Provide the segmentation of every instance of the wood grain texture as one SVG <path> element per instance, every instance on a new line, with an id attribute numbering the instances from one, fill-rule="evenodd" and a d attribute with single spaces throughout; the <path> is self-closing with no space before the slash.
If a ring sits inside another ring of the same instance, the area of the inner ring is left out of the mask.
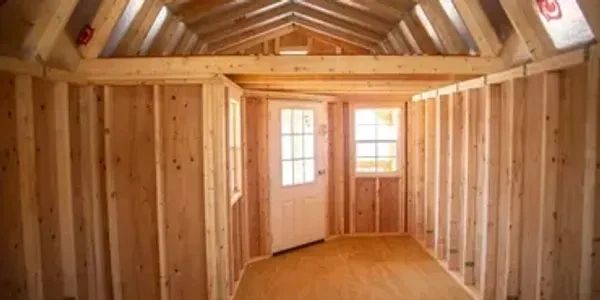
<path id="1" fill-rule="evenodd" d="M 243 278 L 235 298 L 239 300 L 248 299 L 430 299 L 470 299 L 469 295 L 410 237 L 358 237 L 337 239 L 264 260 L 250 265 Z"/>
<path id="2" fill-rule="evenodd" d="M 0 229 L 4 241 L 0 245 L 0 298 L 13 299 L 27 299 L 24 248 L 22 231 L 21 214 L 19 182 L 19 169 L 17 147 L 17 122 L 15 90 L 15 76 L 8 73 L 0 73 Z"/>
<path id="3" fill-rule="evenodd" d="M 110 147 L 107 151 L 111 151 L 109 165 L 111 169 L 114 183 L 114 196 L 116 200 L 116 214 L 108 217 L 118 218 L 118 230 L 120 265 L 120 269 L 115 271 L 120 272 L 121 282 L 121 291 L 123 299 L 155 299 L 159 298 L 158 275 L 158 257 L 156 225 L 156 187 L 154 161 L 154 136 L 152 87 L 148 86 L 138 87 L 112 87 L 113 97 L 110 107 L 112 111 L 104 113 L 113 115 L 106 125 L 109 131 Z"/>
<path id="4" fill-rule="evenodd" d="M 451 98 L 448 95 L 441 96 L 436 103 L 436 165 L 435 188 L 436 208 L 435 253 L 439 259 L 446 259 L 447 239 L 448 225 L 447 221 L 448 215 L 448 162 L 448 106 Z"/>
<path id="5" fill-rule="evenodd" d="M 399 206 L 402 204 L 399 200 L 399 194 L 401 193 L 400 182 L 399 178 L 395 177 L 389 178 L 379 178 L 379 195 L 380 223 L 379 232 L 399 232 Z"/>
<path id="6" fill-rule="evenodd" d="M 375 178 L 356 178 L 355 181 L 355 217 L 354 219 L 357 233 L 364 233 L 375 232 L 375 210 L 376 192 L 377 186 Z"/>
<path id="7" fill-rule="evenodd" d="M 58 184 L 56 164 L 56 145 L 58 137 L 55 133 L 56 123 L 54 112 L 56 103 L 52 100 L 53 86 L 52 82 L 34 79 L 33 84 L 34 117 L 36 157 L 36 166 L 35 170 L 38 177 L 36 189 L 38 195 L 39 216 L 41 221 L 38 226 L 45 229 L 40 231 L 41 235 L 42 261 L 44 284 L 44 297 L 49 298 L 60 298 L 64 296 L 62 287 L 64 279 L 62 268 L 60 233 L 60 226 L 58 192 Z"/>
<path id="8" fill-rule="evenodd" d="M 424 194 L 425 203 L 424 207 L 425 237 L 425 241 L 428 248 L 433 248 L 435 243 L 435 204 L 436 206 L 435 200 L 436 158 L 435 154 L 436 138 L 436 106 L 435 101 L 431 100 L 425 103 L 425 127 L 424 131 L 425 141 L 425 155 L 424 159 L 425 167 L 424 171 L 425 175 Z"/>
<path id="9" fill-rule="evenodd" d="M 456 93 L 452 95 L 449 105 L 449 124 L 450 136 L 449 141 L 451 149 L 449 152 L 449 167 L 448 174 L 449 178 L 448 191 L 450 201 L 448 209 L 448 220 L 449 224 L 448 235 L 448 267 L 452 270 L 459 270 L 462 263 L 462 257 L 463 249 L 462 245 L 463 231 L 462 223 L 463 213 L 462 199 L 464 198 L 464 189 L 462 183 L 464 140 L 465 133 L 463 108 L 464 102 L 464 93 Z"/>
<path id="10" fill-rule="evenodd" d="M 168 85 L 163 87 L 161 93 L 161 124 L 163 132 L 162 149 L 163 147 L 164 169 L 165 223 L 166 227 L 165 236 L 167 263 L 167 274 L 169 285 L 169 295 L 171 299 L 193 299 L 207 297 L 206 276 L 206 259 L 205 255 L 206 247 L 204 237 L 204 212 L 202 175 L 201 116 L 202 87 L 193 85 L 189 86 Z"/>
<path id="11" fill-rule="evenodd" d="M 246 192 L 248 201 L 250 257 L 258 257 L 269 253 L 270 245 L 268 242 L 268 236 L 269 232 L 267 223 L 268 216 L 265 214 L 268 203 L 268 178 L 267 135 L 267 101 L 263 98 L 252 98 L 246 97 L 245 125 L 246 147 L 247 185 L 248 188 Z"/>
<path id="12" fill-rule="evenodd" d="M 582 252 L 583 183 L 585 172 L 585 128 L 586 96 L 588 80 L 585 64 L 564 71 L 561 75 L 561 95 L 559 105 L 559 135 L 558 178 L 559 185 L 557 190 L 556 207 L 556 261 L 554 279 L 555 285 L 553 289 L 555 298 L 577 298 L 581 278 L 579 270 Z"/>

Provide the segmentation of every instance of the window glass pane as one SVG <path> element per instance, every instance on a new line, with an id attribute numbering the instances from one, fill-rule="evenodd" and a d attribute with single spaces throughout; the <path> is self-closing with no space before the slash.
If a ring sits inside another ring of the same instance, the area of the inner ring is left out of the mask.
<path id="1" fill-rule="evenodd" d="M 394 158 L 384 157 L 386 158 L 379 157 L 377 160 L 377 171 L 380 172 L 395 172 L 396 170 L 396 159 Z"/>
<path id="2" fill-rule="evenodd" d="M 314 157 L 314 136 L 312 135 L 304 135 L 304 158 L 310 158 Z"/>
<path id="3" fill-rule="evenodd" d="M 374 158 L 362 158 L 358 157 L 356 161 L 356 171 L 359 172 L 375 172 L 376 170 L 376 159 Z"/>
<path id="4" fill-rule="evenodd" d="M 282 184 L 285 185 L 289 185 L 293 184 L 293 165 L 292 167 L 293 162 L 291 161 L 283 161 L 282 164 Z"/>
<path id="5" fill-rule="evenodd" d="M 380 157 L 395 157 L 397 153 L 396 150 L 396 143 L 378 143 L 377 146 L 377 156 Z"/>
<path id="6" fill-rule="evenodd" d="M 377 126 L 377 134 L 376 139 L 379 140 L 396 140 L 397 138 L 397 130 L 398 130 L 397 126 L 392 126 L 385 125 L 381 126 Z"/>
<path id="7" fill-rule="evenodd" d="M 375 119 L 375 113 L 373 109 L 357 109 L 355 114 L 355 118 L 356 124 L 372 124 L 370 125 L 376 124 Z"/>
<path id="8" fill-rule="evenodd" d="M 355 136 L 355 140 L 357 141 L 374 140 L 376 136 L 375 137 L 376 129 L 376 125 L 358 125 L 356 129 Z"/>
<path id="9" fill-rule="evenodd" d="M 551 38 L 556 48 L 561 49 L 572 47 L 577 45 L 584 44 L 593 40 L 594 36 L 576 0 L 555 0 L 553 1 L 545 1 L 546 5 L 539 6 L 535 1 L 530 4 L 536 7 L 540 19 Z"/>
<path id="10" fill-rule="evenodd" d="M 357 110 L 356 115 L 360 114 L 365 117 L 363 119 L 369 118 L 373 124 L 360 124 L 360 120 L 355 120 L 355 144 L 356 172 L 360 173 L 381 172 L 393 172 L 397 171 L 396 165 L 399 116 L 400 110 L 396 108 L 382 108 L 378 109 L 363 109 Z"/>
<path id="11" fill-rule="evenodd" d="M 391 125 L 395 123 L 395 110 L 377 110 L 376 112 L 376 116 L 377 124 L 384 125 Z"/>
<path id="12" fill-rule="evenodd" d="M 376 157 L 376 144 L 374 143 L 357 143 L 356 146 L 356 153 L 357 157 Z"/>
<path id="13" fill-rule="evenodd" d="M 293 121 L 292 132 L 296 134 L 301 134 L 303 129 L 303 111 L 301 110 L 295 109 L 297 110 L 293 110 L 293 118 L 292 116 Z"/>
<path id="14" fill-rule="evenodd" d="M 315 173 L 315 171 L 314 164 L 315 166 L 314 159 L 308 159 L 304 161 L 304 181 L 305 183 L 314 181 Z"/>
<path id="15" fill-rule="evenodd" d="M 294 159 L 303 158 L 303 136 L 299 135 L 295 135 L 294 137 L 293 135 L 293 157 Z"/>
<path id="16" fill-rule="evenodd" d="M 291 128 L 292 118 L 292 114 L 290 109 L 283 109 L 281 112 L 281 132 L 284 134 L 288 134 L 292 133 Z"/>
<path id="17" fill-rule="evenodd" d="M 314 129 L 314 112 L 311 110 L 305 110 L 304 113 L 304 133 L 313 133 Z"/>
<path id="18" fill-rule="evenodd" d="M 293 183 L 296 184 L 302 184 L 304 181 L 304 172 L 303 160 L 298 160 L 293 162 L 294 166 L 294 178 Z"/>
<path id="19" fill-rule="evenodd" d="M 291 136 L 287 135 L 283 135 L 281 141 L 281 156 L 283 160 L 293 159 L 292 158 L 292 140 Z"/>

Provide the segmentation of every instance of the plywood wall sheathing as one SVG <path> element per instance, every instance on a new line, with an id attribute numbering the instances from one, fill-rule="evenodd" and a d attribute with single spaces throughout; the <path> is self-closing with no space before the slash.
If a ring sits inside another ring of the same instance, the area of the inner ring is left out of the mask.
<path id="1" fill-rule="evenodd" d="M 204 236 L 205 224 L 205 213 L 202 176 L 203 164 L 202 156 L 203 150 L 201 142 L 202 134 L 202 111 L 203 87 L 198 85 L 185 86 L 169 85 L 160 87 L 155 101 L 160 103 L 159 123 L 162 129 L 162 140 L 160 144 L 163 154 L 162 164 L 164 169 L 164 197 L 166 202 L 164 206 L 166 258 L 166 274 L 168 282 L 169 299 L 191 299 L 195 297 L 207 298 L 206 277 L 206 248 Z"/>

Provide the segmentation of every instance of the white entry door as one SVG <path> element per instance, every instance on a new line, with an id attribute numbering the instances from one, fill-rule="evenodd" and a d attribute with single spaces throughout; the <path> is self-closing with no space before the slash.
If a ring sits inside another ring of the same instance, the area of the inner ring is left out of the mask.
<path id="1" fill-rule="evenodd" d="M 272 236 L 272 251 L 276 252 L 291 248 L 325 238 L 327 183 L 327 126 L 326 103 L 274 100 L 269 102 L 269 144 L 270 186 L 270 224 Z"/>

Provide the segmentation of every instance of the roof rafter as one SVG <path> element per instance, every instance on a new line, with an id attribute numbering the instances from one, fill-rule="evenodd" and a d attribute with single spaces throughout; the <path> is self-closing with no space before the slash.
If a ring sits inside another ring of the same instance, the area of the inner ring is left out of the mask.
<path id="1" fill-rule="evenodd" d="M 460 14 L 466 26 L 470 32 L 477 45 L 482 56 L 497 56 L 500 52 L 502 48 L 502 43 L 498 37 L 490 21 L 486 15 L 479 1 L 459 0 L 454 0 L 454 4 L 457 10 Z"/>
<path id="2" fill-rule="evenodd" d="M 312 37 L 323 42 L 339 46 L 343 50 L 347 50 L 356 53 L 360 53 L 365 50 L 369 51 L 371 50 L 363 47 L 348 43 L 346 41 L 338 39 L 338 38 L 333 36 L 314 31 L 307 27 L 297 26 L 296 31 Z"/>
<path id="3" fill-rule="evenodd" d="M 348 43 L 353 44 L 366 49 L 372 50 L 376 45 L 376 44 L 370 41 L 362 39 L 346 32 L 332 28 L 326 26 L 304 18 L 300 16 L 294 16 L 293 21 L 298 25 L 312 30 L 344 41 Z"/>
<path id="4" fill-rule="evenodd" d="M 410 50 L 406 42 L 405 41 L 403 36 L 399 29 L 400 28 L 394 27 L 388 34 L 388 38 L 392 44 L 392 45 L 396 50 L 397 48 L 397 53 L 402 54 L 410 54 Z"/>
<path id="5" fill-rule="evenodd" d="M 518 0 L 500 0 L 500 3 L 505 11 L 515 30 L 519 35 L 527 47 L 532 56 L 536 60 L 541 59 L 552 55 L 555 51 L 554 47 L 550 38 L 540 21 L 533 7 L 530 3 L 525 4 Z"/>
<path id="6" fill-rule="evenodd" d="M 130 56 L 134 55 L 139 51 L 144 40 L 149 30 L 154 22 L 162 7 L 162 0 L 151 0 L 145 2 L 127 30 L 125 34 L 114 52 L 114 56 Z"/>
<path id="7" fill-rule="evenodd" d="M 293 32 L 297 26 L 291 23 L 275 29 L 253 39 L 249 40 L 245 42 L 223 50 L 221 53 L 226 54 L 234 54 L 240 51 L 244 51 L 248 49 L 264 43 L 270 40 L 277 40 L 281 37 L 288 34 Z M 274 49 L 274 51 L 279 51 L 278 49 Z"/>
<path id="8" fill-rule="evenodd" d="M 398 25 L 401 30 L 409 40 L 414 39 L 414 42 L 419 49 L 419 51 L 430 55 L 439 54 L 439 52 L 433 41 L 426 31 L 422 24 L 418 21 L 413 13 L 406 16 Z"/>
<path id="9" fill-rule="evenodd" d="M 293 4 L 287 4 L 267 11 L 252 17 L 243 19 L 231 27 L 224 27 L 200 36 L 201 43 L 211 43 L 243 32 L 249 30 L 271 23 L 288 16 L 292 14 L 292 8 Z"/>
<path id="10" fill-rule="evenodd" d="M 175 54 L 180 55 L 187 55 L 191 53 L 193 49 L 196 45 L 199 39 L 197 34 L 196 34 L 189 30 L 187 30 L 179 42 L 174 51 Z"/>
<path id="11" fill-rule="evenodd" d="M 386 16 L 393 21 L 397 21 L 404 14 L 412 9 L 416 3 L 412 0 L 353 0 L 351 1 L 367 8 L 374 13 Z"/>
<path id="12" fill-rule="evenodd" d="M 44 1 L 39 3 L 36 1 L 25 1 L 34 3 L 26 3 L 23 5 L 37 5 L 35 19 L 31 21 L 33 25 L 26 36 L 22 44 L 23 58 L 31 61 L 37 57 L 46 60 L 51 51 L 58 36 L 63 32 L 64 28 L 75 8 L 78 0 L 54 0 L 50 1 Z"/>
<path id="13" fill-rule="evenodd" d="M 243 43 L 251 43 L 252 40 L 256 40 L 272 32 L 292 24 L 292 18 L 290 16 L 265 25 L 241 32 L 241 33 L 231 36 L 207 45 L 205 53 L 218 53 L 224 50 Z"/>
<path id="14" fill-rule="evenodd" d="M 424 12 L 434 28 L 446 51 L 450 54 L 460 54 L 468 52 L 468 48 L 465 42 L 464 42 L 456 28 L 444 10 L 439 0 L 420 0 L 419 3 Z"/>
<path id="15" fill-rule="evenodd" d="M 221 13 L 213 14 L 208 15 L 192 23 L 188 22 L 189 28 L 200 35 L 209 33 L 229 25 L 234 24 L 242 19 L 246 18 L 251 14 L 256 14 L 286 4 L 283 2 L 275 2 L 268 0 L 257 0 L 249 3 L 245 3 L 239 7 L 236 6 Z"/>
<path id="16" fill-rule="evenodd" d="M 221 4 L 216 6 L 210 5 L 206 5 L 205 1 L 194 1 L 182 4 L 172 4 L 168 5 L 171 10 L 176 14 L 179 15 L 183 22 L 187 24 L 195 23 L 208 16 L 214 14 L 219 14 L 229 10 L 237 8 L 241 8 L 251 0 L 233 0 Z"/>
<path id="17" fill-rule="evenodd" d="M 94 36 L 87 45 L 79 46 L 79 50 L 84 58 L 97 58 L 105 46 L 110 36 L 113 29 L 126 6 L 129 1 L 123 0 L 117 0 L 113 1 L 103 0 L 100 5 L 90 25 L 91 27 L 95 29 Z"/>
<path id="18" fill-rule="evenodd" d="M 322 0 L 302 0 L 301 4 L 308 6 L 334 16 L 341 19 L 370 28 L 375 31 L 384 34 L 391 28 L 390 24 L 383 22 L 378 18 L 358 9 L 338 3 Z"/>
<path id="19" fill-rule="evenodd" d="M 363 39 L 371 41 L 375 43 L 382 39 L 383 36 L 367 29 L 366 28 L 336 17 L 327 14 L 306 6 L 294 5 L 293 8 L 295 14 L 307 19 L 334 29 L 343 31 L 351 34 Z"/>

